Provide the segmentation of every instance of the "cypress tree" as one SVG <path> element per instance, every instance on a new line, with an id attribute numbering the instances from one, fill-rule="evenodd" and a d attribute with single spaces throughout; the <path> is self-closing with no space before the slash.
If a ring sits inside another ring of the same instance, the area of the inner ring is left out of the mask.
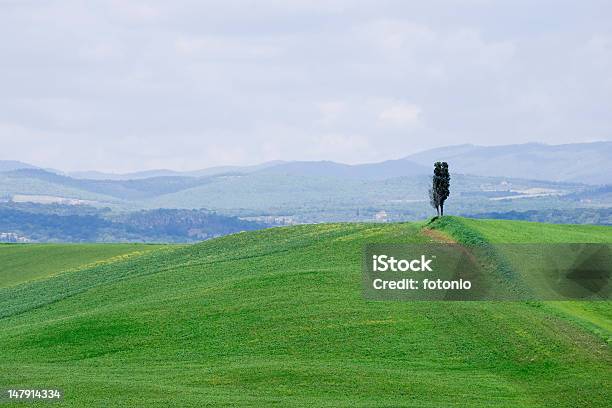
<path id="1" fill-rule="evenodd" d="M 429 191 L 430 203 L 432 207 L 436 209 L 438 216 L 443 216 L 444 208 L 444 204 L 450 193 L 450 176 L 447 162 L 436 162 L 434 165 L 434 174 L 432 178 L 432 187 Z"/>

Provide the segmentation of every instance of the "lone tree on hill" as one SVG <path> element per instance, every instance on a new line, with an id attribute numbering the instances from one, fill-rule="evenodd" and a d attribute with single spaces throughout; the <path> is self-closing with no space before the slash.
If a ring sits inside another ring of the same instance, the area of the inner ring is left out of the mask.
<path id="1" fill-rule="evenodd" d="M 434 174 L 432 178 L 432 187 L 429 191 L 430 203 L 432 207 L 436 209 L 438 216 L 443 216 L 444 203 L 450 193 L 449 186 L 450 188 L 450 176 L 447 162 L 436 162 L 434 165 Z"/>

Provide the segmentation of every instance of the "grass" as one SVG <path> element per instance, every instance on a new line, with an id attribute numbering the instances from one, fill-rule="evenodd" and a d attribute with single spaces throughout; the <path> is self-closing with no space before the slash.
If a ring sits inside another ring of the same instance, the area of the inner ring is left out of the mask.
<path id="1" fill-rule="evenodd" d="M 364 244 L 375 242 L 430 242 L 418 223 L 396 224 L 327 224 L 291 227 L 236 234 L 190 246 L 158 248 L 138 256 L 102 263 L 0 290 L 0 386 L 57 387 L 65 390 L 64 406 L 82 407 L 131 406 L 201 406 L 440 407 L 607 407 L 611 396 L 611 346 L 576 316 L 590 313 L 606 321 L 611 305 L 605 301 L 570 313 L 534 302 L 366 302 L 361 295 L 361 257 Z M 431 225 L 449 235 L 464 230 L 485 241 L 491 236 L 486 222 L 448 218 L 444 224 Z M 612 228 L 591 231 L 597 242 L 612 242 Z M 572 240 L 583 231 L 572 232 L 575 226 L 550 226 Z M 490 229 L 501 237 L 509 237 L 515 225 L 500 233 L 500 226 Z"/>
<path id="2" fill-rule="evenodd" d="M 159 247 L 155 245 L 141 244 L 0 244 L 0 287 L 5 287 L 52 276 L 76 268 L 86 268 L 100 262 L 112 262 L 127 256 L 133 256 L 144 253 Z"/>
<path id="3" fill-rule="evenodd" d="M 429 227 L 446 233 L 456 238 L 459 242 L 469 245 L 483 245 L 509 243 L 612 243 L 612 228 L 607 226 L 545 224 L 536 222 L 468 219 L 456 217 L 445 217 L 431 222 Z M 562 316 L 568 319 L 599 336 L 608 343 L 612 343 L 612 309 L 609 302 L 558 301 L 538 302 L 537 306 L 548 308 L 551 313 Z M 526 281 L 529 277 L 523 277 Z"/>
<path id="4" fill-rule="evenodd" d="M 522 221 L 467 219 L 458 217 L 445 217 L 434 222 L 434 228 L 444 230 L 457 237 L 461 242 L 470 243 L 476 243 L 483 240 L 490 243 L 612 243 L 612 229 L 608 226 L 581 225 L 547 224 L 543 223 Z"/>

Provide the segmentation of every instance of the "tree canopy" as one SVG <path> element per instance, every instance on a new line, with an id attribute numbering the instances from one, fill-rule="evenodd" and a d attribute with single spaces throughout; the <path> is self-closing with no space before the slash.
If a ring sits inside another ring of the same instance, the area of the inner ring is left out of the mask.
<path id="1" fill-rule="evenodd" d="M 444 204 L 450 193 L 450 177 L 448 163 L 446 162 L 435 162 L 434 167 L 434 174 L 432 178 L 432 187 L 429 191 L 430 203 L 432 207 L 436 209 L 438 216 L 443 216 Z"/>

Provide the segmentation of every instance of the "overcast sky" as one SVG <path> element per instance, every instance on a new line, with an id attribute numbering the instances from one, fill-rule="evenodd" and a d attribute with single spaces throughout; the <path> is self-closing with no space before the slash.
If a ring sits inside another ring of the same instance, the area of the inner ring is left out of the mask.
<path id="1" fill-rule="evenodd" d="M 427 1 L 296 0 L 258 1 L 78 1 L 0 0 L 0 159 L 13 159 L 65 170 L 91 169 L 120 172 L 156 168 L 187 170 L 227 164 L 249 164 L 272 160 L 333 160 L 351 163 L 399 158 L 420 150 L 454 143 L 503 144 L 537 141 L 552 144 L 612 139 L 612 1 L 469 0 Z"/>

